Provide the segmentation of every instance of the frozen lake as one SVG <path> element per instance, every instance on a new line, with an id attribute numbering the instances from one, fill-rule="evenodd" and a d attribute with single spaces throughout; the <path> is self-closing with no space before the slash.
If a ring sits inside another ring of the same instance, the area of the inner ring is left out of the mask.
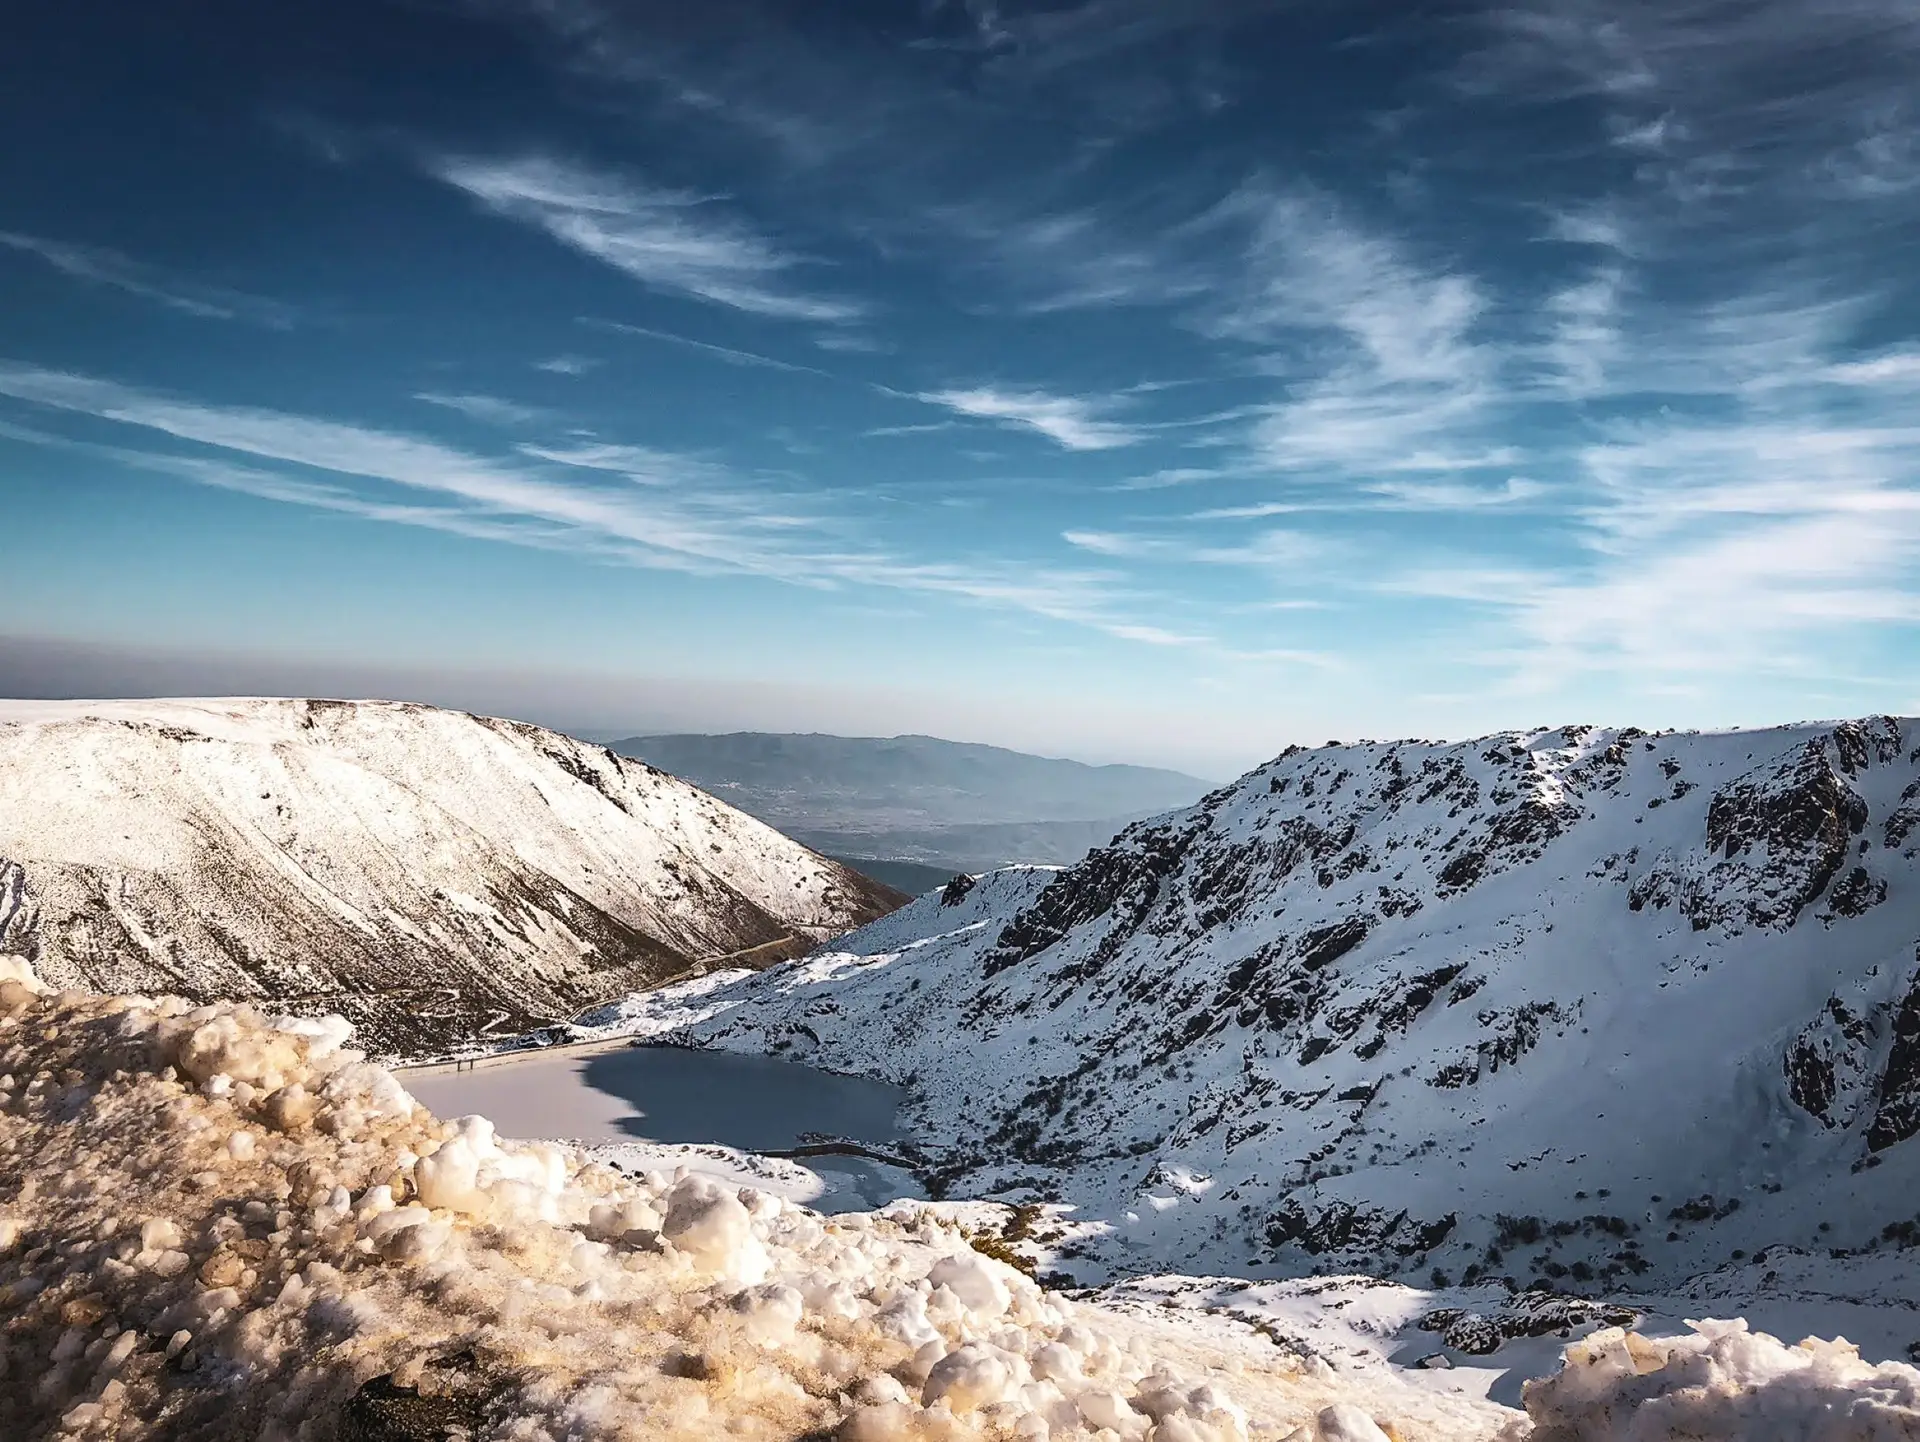
<path id="1" fill-rule="evenodd" d="M 898 1137 L 897 1114 L 905 1093 L 889 1084 L 760 1056 L 670 1047 L 622 1047 L 614 1050 L 548 1052 L 457 1073 L 437 1071 L 400 1075 L 409 1092 L 441 1117 L 484 1114 L 504 1138 L 577 1140 L 607 1150 L 614 1159 L 646 1164 L 699 1161 L 670 1154 L 673 1147 L 725 1148 L 746 1153 L 790 1150 L 822 1135 L 884 1148 Z M 802 1187 L 796 1198 L 827 1211 L 871 1207 L 918 1192 L 911 1174 L 861 1157 L 807 1157 L 804 1168 L 788 1168 L 817 1177 L 818 1190 Z"/>

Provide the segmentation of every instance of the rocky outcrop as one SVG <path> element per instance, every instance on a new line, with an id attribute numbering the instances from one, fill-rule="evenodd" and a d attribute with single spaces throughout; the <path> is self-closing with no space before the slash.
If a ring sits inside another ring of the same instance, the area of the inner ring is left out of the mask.
<path id="1" fill-rule="evenodd" d="M 1715 793 L 1708 809 L 1706 835 L 1708 850 L 1726 861 L 1757 861 L 1745 869 L 1746 897 L 1739 903 L 1739 919 L 1756 926 L 1790 925 L 1801 909 L 1825 890 L 1848 856 L 1851 840 L 1866 826 L 1868 805 L 1844 780 L 1824 743 L 1810 741 L 1796 759 L 1745 776 Z M 1726 907 L 1715 897 L 1712 882 L 1728 875 L 1720 868 L 1690 891 L 1686 905 L 1691 919 L 1725 919 Z M 1850 744 L 1837 732 L 1832 746 L 1848 775 L 1867 764 L 1865 747 Z"/>
<path id="2" fill-rule="evenodd" d="M 1561 1295 L 1542 1289 L 1526 1289 L 1510 1297 L 1504 1305 L 1481 1312 L 1454 1307 L 1438 1309 L 1421 1317 L 1415 1324 L 1421 1330 L 1438 1334 L 1445 1345 L 1468 1355 L 1491 1355 L 1507 1340 L 1567 1334 L 1571 1329 L 1594 1326 L 1630 1327 L 1639 1322 L 1639 1314 L 1630 1309 L 1575 1296 Z"/>
<path id="3" fill-rule="evenodd" d="M 1866 1136 L 1869 1150 L 1877 1153 L 1920 1134 L 1920 966 L 1911 983 L 1890 1014 L 1891 1046 L 1876 1091 L 1874 1118 Z"/>
<path id="4" fill-rule="evenodd" d="M 1164 881 L 1175 873 L 1194 841 L 1198 827 L 1180 829 L 1166 825 L 1139 825 L 1122 834 L 1113 846 L 1092 852 L 1083 862 L 1062 872 L 1031 905 L 1014 916 L 1000 933 L 998 944 L 984 965 L 987 977 L 1034 958 L 1058 943 L 1074 928 L 1106 919 L 1102 946 L 1107 954 L 1138 931 L 1158 898 Z"/>
<path id="5" fill-rule="evenodd" d="M 1885 1025 L 1884 1008 L 1849 1003 L 1836 996 L 1829 998 L 1821 1014 L 1798 1034 L 1789 1046 L 1784 1059 L 1784 1075 L 1788 1094 L 1795 1104 L 1829 1128 L 1844 1129 L 1852 1125 L 1872 1099 Z"/>
<path id="6" fill-rule="evenodd" d="M 1870 765 L 1878 750 L 1868 744 L 1863 727 L 1811 739 L 1778 760 L 1762 763 L 1715 790 L 1706 811 L 1704 849 L 1668 849 L 1632 885 L 1628 900 L 1635 909 L 1676 906 L 1695 929 L 1790 928 L 1803 910 L 1823 894 L 1841 872 L 1869 818 L 1869 806 L 1846 778 Z M 1839 915 L 1857 914 L 1876 902 L 1874 878 L 1865 875 L 1848 887 Z"/>
<path id="7" fill-rule="evenodd" d="M 1866 1151 L 1880 1152 L 1913 1138 L 1920 1130 L 1920 947 L 1916 947 L 1913 966 L 1889 974 L 1875 967 L 1850 997 L 1830 996 L 1820 1015 L 1802 1029 L 1785 1050 L 1783 1069 L 1788 1096 L 1801 1109 L 1830 1129 L 1849 1130 L 1864 1122 Z"/>
<path id="8" fill-rule="evenodd" d="M 1390 1253 L 1406 1258 L 1422 1257 L 1447 1239 L 1459 1223 L 1454 1214 L 1428 1220 L 1415 1219 L 1406 1209 L 1391 1210 L 1336 1201 L 1311 1205 L 1292 1195 L 1266 1219 L 1266 1239 L 1272 1247 L 1297 1247 L 1310 1256 L 1357 1252 Z"/>

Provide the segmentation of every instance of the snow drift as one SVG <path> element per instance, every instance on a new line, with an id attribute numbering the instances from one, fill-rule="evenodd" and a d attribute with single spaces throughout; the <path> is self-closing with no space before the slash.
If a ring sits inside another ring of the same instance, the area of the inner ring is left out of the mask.
<path id="1" fill-rule="evenodd" d="M 952 1226 L 911 1209 L 825 1220 L 779 1199 L 696 1176 L 622 1175 L 557 1146 L 501 1144 L 483 1119 L 434 1120 L 389 1075 L 348 1049 L 342 1020 L 270 1020 L 242 1005 L 47 992 L 18 961 L 0 961 L 0 1435 L 67 1439 L 598 1438 L 1101 1439 L 1105 1442 L 1362 1442 L 1524 1437 L 1529 1423 L 1504 1408 L 1418 1391 L 1383 1371 L 1343 1372 L 1292 1357 L 1253 1334 L 1198 1333 L 1069 1301 L 975 1251 Z M 1567 1371 L 1528 1394 L 1541 1439 L 1818 1437 L 1823 1442 L 1920 1437 L 1920 1372 L 1862 1366 L 1841 1346 L 1794 1349 L 1721 1325 L 1689 1343 L 1602 1332 L 1576 1347 Z"/>
<path id="2" fill-rule="evenodd" d="M 690 1043 L 788 1055 L 909 1085 L 912 1128 L 935 1179 L 959 1195 L 1073 1203 L 1084 1226 L 1058 1260 L 1084 1277 L 1169 1269 L 1259 1276 L 1319 1271 L 1609 1291 L 1666 1289 L 1714 1267 L 1763 1264 L 1767 1250 L 1867 1258 L 1920 1242 L 1920 875 L 1920 722 L 1883 718 L 1759 731 L 1660 735 L 1579 727 L 1451 744 L 1381 743 L 1292 751 L 1184 811 L 1136 825 L 1071 869 L 1004 869 L 925 897 L 803 961 L 754 977 L 632 998 L 588 1020 Z"/>
<path id="3" fill-rule="evenodd" d="M 161 990 L 202 998 L 304 999 L 354 1016 L 374 1044 L 394 1051 L 426 1048 L 489 1026 L 521 1030 L 723 955 L 759 947 L 758 961 L 795 953 L 887 910 L 899 897 L 660 771 L 537 727 L 413 705 L 372 702 L 241 700 L 176 702 L 6 703 L 0 711 L 0 952 L 29 956 L 48 979 L 107 992 Z"/>

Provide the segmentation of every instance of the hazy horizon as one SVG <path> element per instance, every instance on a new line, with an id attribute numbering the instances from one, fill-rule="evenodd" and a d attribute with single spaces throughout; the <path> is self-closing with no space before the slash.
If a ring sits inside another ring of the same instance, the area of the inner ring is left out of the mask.
<path id="1" fill-rule="evenodd" d="M 1180 718 L 1165 719 L 1162 732 L 1141 727 L 1142 712 L 1130 714 L 1103 733 L 1081 722 L 1071 732 L 1048 724 L 1048 719 L 999 714 L 958 697 L 941 699 L 885 692 L 813 689 L 691 678 L 616 677 L 606 674 L 382 666 L 341 658 L 287 658 L 219 652 L 187 653 L 0 634 L 0 698 L 28 700 L 98 700 L 269 696 L 408 701 L 524 720 L 600 743 L 649 735 L 753 732 L 886 739 L 910 735 L 990 746 L 1093 765 L 1120 764 L 1167 768 L 1213 783 L 1228 781 L 1271 760 L 1289 745 L 1410 738 L 1459 740 L 1503 730 L 1550 729 L 1567 724 L 1638 725 L 1651 730 L 1745 729 L 1842 718 L 1842 713 L 1766 716 L 1702 722 L 1610 714 L 1521 716 L 1477 731 L 1354 730 L 1342 733 L 1277 735 L 1268 746 L 1251 740 L 1235 751 L 1196 745 L 1180 736 Z M 1894 714 L 1920 713 L 1919 705 Z"/>

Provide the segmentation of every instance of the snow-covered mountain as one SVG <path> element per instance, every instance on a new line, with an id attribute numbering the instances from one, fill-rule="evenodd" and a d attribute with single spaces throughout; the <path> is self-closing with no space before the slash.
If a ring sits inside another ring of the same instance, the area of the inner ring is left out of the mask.
<path id="1" fill-rule="evenodd" d="M 407 704 L 292 700 L 160 701 L 0 705 L 0 952 L 28 956 L 50 982 L 106 991 L 305 1001 L 353 1016 L 374 1046 L 407 1051 L 493 1026 L 524 1028 L 751 947 L 757 960 L 793 954 L 885 912 L 899 897 L 650 766 L 533 726 Z"/>
<path id="2" fill-rule="evenodd" d="M 930 895 L 804 961 L 751 977 L 632 999 L 598 1021 L 699 1044 L 784 1054 L 909 1084 L 923 1152 L 952 1194 L 1066 1201 L 1077 1207 L 1084 1274 L 1166 1267 L 1253 1275 L 1348 1270 L 1456 1283 L 1500 1276 L 1585 1289 L 1653 1288 L 1770 1250 L 1864 1255 L 1920 1240 L 1920 722 L 1886 718 L 1743 732 L 1660 734 L 1578 727 L 1447 744 L 1400 742 L 1292 750 L 1185 811 L 1135 826 L 1073 868 L 1002 870 Z"/>

